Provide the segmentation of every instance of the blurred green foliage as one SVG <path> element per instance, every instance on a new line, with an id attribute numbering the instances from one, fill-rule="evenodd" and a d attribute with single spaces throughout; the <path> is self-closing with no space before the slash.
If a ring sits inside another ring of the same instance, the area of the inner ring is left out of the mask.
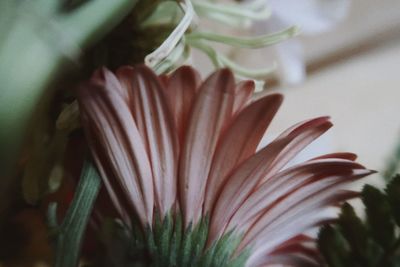
<path id="1" fill-rule="evenodd" d="M 365 221 L 358 217 L 350 204 L 346 203 L 342 206 L 341 213 L 336 224 L 324 226 L 320 231 L 318 241 L 319 248 L 326 261 L 328 266 L 333 267 L 400 267 L 400 175 L 396 175 L 388 184 L 384 192 L 370 185 L 365 185 L 361 194 L 362 200 L 365 207 Z"/>

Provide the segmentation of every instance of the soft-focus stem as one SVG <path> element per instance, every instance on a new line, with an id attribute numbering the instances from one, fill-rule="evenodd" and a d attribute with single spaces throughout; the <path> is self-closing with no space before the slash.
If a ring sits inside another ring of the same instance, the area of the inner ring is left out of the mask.
<path id="1" fill-rule="evenodd" d="M 27 1 L 21 4 L 14 4 L 11 10 L 16 11 L 5 40 L 0 45 L 0 177 L 9 175 L 13 167 L 23 139 L 28 129 L 28 124 L 40 99 L 44 96 L 46 91 L 66 67 L 73 65 L 82 50 L 93 44 L 101 38 L 124 18 L 138 1 L 132 0 L 91 0 L 69 13 L 59 13 L 53 6 L 58 1 Z"/>
<path id="2" fill-rule="evenodd" d="M 64 220 L 59 229 L 57 229 L 55 217 L 55 205 L 50 206 L 50 212 L 49 221 L 55 229 L 57 235 L 56 242 L 55 260 L 54 267 L 69 267 L 78 266 L 80 250 L 87 225 L 96 199 L 101 185 L 101 179 L 94 166 L 90 161 L 86 161 L 83 170 L 79 183 L 76 190 L 74 198 Z"/>

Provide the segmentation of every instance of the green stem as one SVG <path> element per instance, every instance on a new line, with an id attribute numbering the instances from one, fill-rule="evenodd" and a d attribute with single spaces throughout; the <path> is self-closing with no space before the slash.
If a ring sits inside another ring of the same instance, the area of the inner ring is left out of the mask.
<path id="1" fill-rule="evenodd" d="M 56 244 L 55 267 L 72 267 L 78 265 L 80 249 L 82 244 L 83 237 L 92 211 L 93 206 L 97 197 L 101 184 L 101 180 L 95 168 L 90 161 L 86 161 L 83 170 L 74 198 L 62 224 L 57 234 Z M 55 223 L 53 218 L 52 221 Z"/>

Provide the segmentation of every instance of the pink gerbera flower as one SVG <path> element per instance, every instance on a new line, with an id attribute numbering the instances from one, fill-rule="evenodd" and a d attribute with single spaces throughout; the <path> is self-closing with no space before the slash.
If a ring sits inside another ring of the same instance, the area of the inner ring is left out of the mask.
<path id="1" fill-rule="evenodd" d="M 276 93 L 252 101 L 254 85 L 250 80 L 236 84 L 232 73 L 226 69 L 219 70 L 202 82 L 197 72 L 191 67 L 181 67 L 169 76 L 158 76 L 146 67 L 120 67 L 115 73 L 105 69 L 97 70 L 90 82 L 80 88 L 78 97 L 84 126 L 93 156 L 114 205 L 126 229 L 141 229 L 130 237 L 146 251 L 141 262 L 151 266 L 297 266 L 318 264 L 318 255 L 312 245 L 314 240 L 306 232 L 332 218 L 332 214 L 325 211 L 347 199 L 354 197 L 357 193 L 343 189 L 346 185 L 371 173 L 355 161 L 355 155 L 350 153 L 338 153 L 322 156 L 291 167 L 285 167 L 300 151 L 332 126 L 327 116 L 302 122 L 288 129 L 265 147 L 257 151 L 258 145 L 282 101 L 282 96 Z"/>

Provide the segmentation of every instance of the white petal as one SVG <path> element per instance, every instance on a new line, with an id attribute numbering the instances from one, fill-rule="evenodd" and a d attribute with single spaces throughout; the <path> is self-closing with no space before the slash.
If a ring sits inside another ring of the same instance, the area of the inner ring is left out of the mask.
<path id="1" fill-rule="evenodd" d="M 288 26 L 295 25 L 299 26 L 304 34 L 314 34 L 326 31 L 333 27 L 337 23 L 345 17 L 350 7 L 350 0 L 295 0 L 297 1 L 289 0 L 270 0 L 269 3 L 274 14 L 283 22 Z"/>
<path id="2" fill-rule="evenodd" d="M 306 73 L 306 69 L 303 56 L 303 52 L 301 44 L 296 40 L 288 40 L 283 42 L 276 46 L 276 49 L 279 61 L 277 73 L 282 84 L 286 85 L 291 84 L 296 84 L 300 83 L 305 79 Z"/>

